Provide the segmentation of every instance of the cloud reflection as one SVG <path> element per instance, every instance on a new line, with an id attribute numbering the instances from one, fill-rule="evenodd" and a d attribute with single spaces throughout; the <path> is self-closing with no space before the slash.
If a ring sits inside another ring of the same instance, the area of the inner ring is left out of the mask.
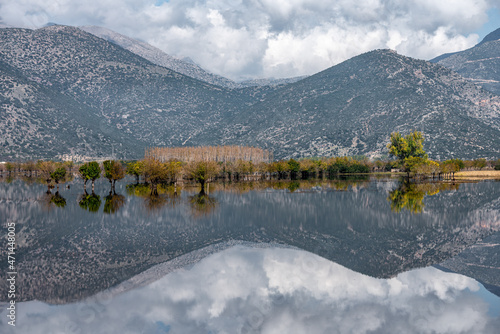
<path id="1" fill-rule="evenodd" d="M 261 249 L 237 246 L 209 256 L 191 267 L 178 270 L 147 286 L 114 296 L 101 295 L 88 301 L 60 306 L 51 306 L 36 301 L 18 304 L 18 318 L 15 330 L 6 325 L 4 311 L 0 328 L 3 333 L 253 333 L 496 333 L 500 322 L 488 314 L 489 305 L 477 294 L 480 285 L 474 280 L 458 274 L 446 273 L 434 268 L 427 268 L 410 271 L 387 280 L 374 278 L 360 274 L 308 252 L 298 250 L 278 248 Z"/>

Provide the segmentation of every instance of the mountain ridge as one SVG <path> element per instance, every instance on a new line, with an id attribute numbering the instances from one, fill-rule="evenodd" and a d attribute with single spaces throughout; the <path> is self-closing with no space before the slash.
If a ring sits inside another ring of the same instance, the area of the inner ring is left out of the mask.
<path id="1" fill-rule="evenodd" d="M 172 56 L 153 46 L 145 42 L 134 39 L 123 35 L 106 28 L 95 26 L 82 26 L 78 28 L 118 45 L 150 61 L 155 64 L 171 69 L 177 72 L 197 79 L 211 84 L 233 89 L 257 86 L 279 85 L 300 80 L 307 76 L 303 76 L 291 78 L 277 79 L 272 78 L 254 79 L 239 81 L 235 81 L 209 72 L 205 70 L 189 58 L 180 59 Z"/>
<path id="2" fill-rule="evenodd" d="M 456 72 L 465 78 L 481 86 L 487 90 L 495 94 L 500 95 L 500 59 L 498 55 L 500 52 L 500 28 L 483 37 L 484 39 L 473 47 L 462 51 L 444 54 L 435 58 L 430 60 L 430 62 L 437 63 L 446 67 Z"/>
<path id="3" fill-rule="evenodd" d="M 405 132 L 417 129 L 427 134 L 426 148 L 434 158 L 457 156 L 454 150 L 455 128 L 446 126 L 446 118 L 453 118 L 455 126 L 461 126 L 461 120 L 471 117 L 468 124 L 471 128 L 462 130 L 462 144 L 478 148 L 475 154 L 499 155 L 498 149 L 494 149 L 489 153 L 481 149 L 482 143 L 491 143 L 490 148 L 500 144 L 494 137 L 484 136 L 483 132 L 498 134 L 500 98 L 479 88 L 445 68 L 422 61 L 402 56 L 391 50 L 376 50 L 355 57 L 300 81 L 280 88 L 271 96 L 253 105 L 248 112 L 254 116 L 251 121 L 245 119 L 245 114 L 239 114 L 234 120 L 233 133 L 238 133 L 238 138 L 227 135 L 224 142 L 250 142 L 267 148 L 278 146 L 285 150 L 289 156 L 298 157 L 306 154 L 315 155 L 333 154 L 338 155 L 356 155 L 368 151 L 380 155 L 385 149 L 390 133 L 397 130 Z M 476 143 L 467 143 L 466 136 L 472 132 L 483 139 Z M 446 145 L 436 145 L 431 138 L 437 138 L 447 134 Z M 426 106 L 425 114 L 414 112 Z M 464 105 L 454 102 L 461 96 Z M 450 111 L 452 105 L 462 112 Z M 396 116 L 400 124 L 391 123 Z M 300 142 L 295 138 L 308 138 Z M 327 122 L 335 116 L 335 122 Z M 224 128 L 232 128 L 229 122 Z M 267 110 L 274 110 L 268 116 Z M 315 137 L 320 132 L 323 137 Z M 448 133 L 442 133 L 445 128 Z M 243 131 L 238 128 L 249 129 Z"/>
<path id="4" fill-rule="evenodd" d="M 83 118 L 90 129 L 79 133 L 78 138 L 65 136 L 47 124 L 44 129 L 53 142 L 68 141 L 67 147 L 61 147 L 60 155 L 93 157 L 107 156 L 117 148 L 116 158 L 135 159 L 142 157 L 145 146 L 190 146 L 232 144 L 253 145 L 273 150 L 276 158 L 283 158 L 324 155 L 366 155 L 375 157 L 387 154 L 385 146 L 392 131 L 422 130 L 426 135 L 425 147 L 433 159 L 486 157 L 495 160 L 500 154 L 500 97 L 484 90 L 442 66 L 400 55 L 391 50 L 376 50 L 358 56 L 302 80 L 276 86 L 258 86 L 232 89 L 210 84 L 155 64 L 126 49 L 75 27 L 56 25 L 36 30 L 24 29 L 0 29 L 0 60 L 18 73 L 20 79 L 41 88 L 55 100 L 62 93 L 69 102 L 64 109 L 68 118 Z M 4 141 L 0 155 L 0 159 L 54 158 L 50 144 L 38 138 L 21 123 L 16 127 L 0 126 Z M 14 96 L 16 89 L 4 72 L 0 82 L 3 86 L 0 97 L 5 102 L 1 105 L 0 124 L 6 124 L 13 119 L 21 119 L 33 105 L 28 101 L 45 101 L 42 93 L 34 89 L 24 100 Z M 40 102 L 38 108 L 49 112 L 34 118 L 43 124 L 58 123 L 57 112 Z M 38 145 L 35 150 L 25 143 L 32 141 Z M 14 113 L 9 108 L 16 103 L 20 106 Z"/>

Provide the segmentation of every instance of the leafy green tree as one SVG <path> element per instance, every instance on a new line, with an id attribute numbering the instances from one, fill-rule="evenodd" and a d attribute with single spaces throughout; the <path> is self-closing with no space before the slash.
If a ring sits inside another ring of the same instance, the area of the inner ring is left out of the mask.
<path id="1" fill-rule="evenodd" d="M 142 171 L 146 181 L 150 184 L 151 188 L 151 195 L 158 195 L 158 191 L 157 188 L 158 184 L 163 183 L 169 182 L 171 183 L 176 182 L 177 178 L 181 171 L 182 167 L 182 163 L 174 160 L 166 162 L 162 162 L 157 159 L 153 158 L 150 158 L 143 160 Z"/>
<path id="2" fill-rule="evenodd" d="M 186 174 L 191 178 L 200 183 L 201 187 L 201 191 L 204 192 L 204 187 L 206 182 L 207 182 L 218 174 L 220 170 L 220 166 L 214 161 L 194 161 L 186 165 L 185 170 Z"/>
<path id="3" fill-rule="evenodd" d="M 271 163 L 270 166 L 271 173 L 276 173 L 278 174 L 278 178 L 281 179 L 283 178 L 285 174 L 288 169 L 288 165 L 286 161 L 280 160 L 281 161 L 276 161 Z"/>
<path id="4" fill-rule="evenodd" d="M 482 158 L 479 159 L 475 159 L 473 162 L 473 165 L 474 167 L 479 169 L 480 170 L 488 165 L 486 159 Z"/>
<path id="5" fill-rule="evenodd" d="M 9 177 L 14 170 L 15 168 L 15 166 L 13 163 L 9 162 L 8 162 L 5 164 L 5 168 L 9 175 Z"/>
<path id="6" fill-rule="evenodd" d="M 317 175 L 317 172 L 319 168 L 319 165 L 314 160 L 310 159 L 303 159 L 299 161 L 300 166 L 300 170 L 302 174 L 302 178 L 305 179 L 312 175 Z"/>
<path id="7" fill-rule="evenodd" d="M 84 190 L 86 190 L 86 184 L 89 179 L 87 176 L 88 163 L 85 163 L 81 165 L 78 170 L 79 174 L 79 176 L 83 179 L 84 183 Z"/>
<path id="8" fill-rule="evenodd" d="M 55 170 L 55 166 L 54 162 L 50 161 L 38 161 L 37 164 L 37 169 L 40 171 L 42 179 L 47 183 L 48 188 L 48 192 L 50 192 L 51 183 L 52 179 L 52 174 Z"/>
<path id="9" fill-rule="evenodd" d="M 241 175 L 245 175 L 253 173 L 253 172 L 255 168 L 254 164 L 250 161 L 247 161 L 240 159 L 236 161 L 236 163 L 232 166 L 232 171 L 234 174 L 236 179 L 240 179 Z"/>
<path id="10" fill-rule="evenodd" d="M 459 171 L 465 168 L 465 164 L 463 160 L 459 159 L 450 159 L 450 161 L 454 163 L 458 169 L 457 171 Z"/>
<path id="11" fill-rule="evenodd" d="M 104 175 L 109 181 L 110 182 L 112 191 L 114 191 L 116 181 L 119 180 L 123 179 L 125 176 L 125 170 L 120 162 L 115 160 L 107 160 L 103 162 L 104 171 Z"/>
<path id="12" fill-rule="evenodd" d="M 22 163 L 22 167 L 26 173 L 27 173 L 30 178 L 35 170 L 36 170 L 36 166 L 34 162 L 32 161 L 28 161 L 23 164 Z"/>
<path id="13" fill-rule="evenodd" d="M 415 131 L 403 137 L 399 132 L 391 133 L 390 143 L 387 146 L 389 150 L 389 154 L 398 158 L 402 163 L 406 158 L 413 157 L 418 157 L 422 158 L 427 159 L 427 155 L 423 148 L 423 143 L 424 139 L 423 134 L 419 131 Z"/>
<path id="14" fill-rule="evenodd" d="M 95 180 L 99 178 L 101 174 L 101 170 L 99 165 L 97 162 L 94 161 L 86 163 L 79 167 L 79 173 L 82 178 L 84 181 L 84 189 L 86 189 L 86 184 L 88 180 L 92 180 L 92 191 L 94 191 L 94 188 Z"/>
<path id="15" fill-rule="evenodd" d="M 57 192 L 59 189 L 59 182 L 65 178 L 66 176 L 66 169 L 63 167 L 59 167 L 55 169 L 55 171 L 50 174 L 51 178 L 53 179 L 57 186 Z"/>
<path id="16" fill-rule="evenodd" d="M 423 147 L 423 143 L 424 139 L 423 134 L 419 131 L 414 131 L 404 137 L 398 132 L 391 133 L 390 143 L 387 146 L 390 155 L 396 157 L 399 161 L 400 166 L 407 172 L 407 176 L 409 177 L 412 167 L 415 167 L 419 164 L 423 163 L 427 160 L 428 156 Z"/>
<path id="17" fill-rule="evenodd" d="M 166 165 L 159 160 L 154 158 L 149 158 L 144 160 L 143 170 L 144 178 L 145 176 L 145 181 L 149 183 L 151 188 L 151 195 L 158 195 L 157 186 L 160 183 L 165 182 L 168 178 L 168 173 Z"/>
<path id="18" fill-rule="evenodd" d="M 462 160 L 458 159 L 451 159 L 444 161 L 441 165 L 441 172 L 444 174 L 451 174 L 454 179 L 454 174 L 459 171 L 465 167 L 465 165 Z"/>
<path id="19" fill-rule="evenodd" d="M 127 164 L 126 170 L 126 174 L 135 176 L 136 178 L 136 182 L 138 185 L 139 181 L 140 175 L 143 175 L 144 169 L 144 161 L 134 161 L 136 162 L 131 162 Z"/>
<path id="20" fill-rule="evenodd" d="M 92 181 L 92 191 L 94 191 L 94 186 L 95 180 L 100 178 L 101 174 L 101 170 L 99 165 L 97 162 L 93 161 L 89 163 L 89 166 L 87 171 L 89 179 Z"/>
<path id="21" fill-rule="evenodd" d="M 500 159 L 498 159 L 494 164 L 494 169 L 496 170 L 500 170 Z"/>
<path id="22" fill-rule="evenodd" d="M 292 179 L 295 179 L 297 175 L 300 171 L 300 163 L 293 159 L 291 159 L 287 162 L 288 166 L 288 170 L 290 171 L 290 175 Z"/>

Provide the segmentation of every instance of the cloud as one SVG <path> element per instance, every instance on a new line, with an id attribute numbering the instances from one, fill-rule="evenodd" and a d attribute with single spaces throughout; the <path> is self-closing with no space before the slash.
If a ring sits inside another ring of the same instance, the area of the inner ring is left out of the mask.
<path id="1" fill-rule="evenodd" d="M 0 4 L 2 21 L 13 26 L 39 27 L 48 22 L 72 25 L 101 25 L 126 35 L 146 41 L 172 55 L 180 57 L 188 56 L 203 67 L 215 73 L 235 79 L 262 77 L 282 77 L 312 74 L 361 53 L 378 48 L 391 48 L 403 54 L 418 58 L 428 59 L 443 53 L 461 50 L 472 46 L 478 42 L 478 36 L 471 33 L 488 21 L 488 9 L 493 8 L 495 2 L 486 0 L 468 1 L 445 0 L 441 1 L 429 0 L 371 0 L 360 2 L 345 0 L 205 0 L 172 0 L 167 2 L 145 1 L 102 1 L 92 0 L 85 2 L 70 0 L 56 0 L 49 3 L 39 0 L 23 0 L 15 1 L 1 0 Z"/>
<path id="2" fill-rule="evenodd" d="M 360 333 L 368 332 L 393 333 L 496 333 L 500 321 L 488 314 L 488 304 L 475 293 L 479 288 L 477 281 L 461 275 L 443 272 L 431 267 L 410 271 L 388 280 L 377 279 L 360 274 L 310 253 L 288 249 L 255 249 L 238 246 L 207 257 L 192 267 L 174 272 L 147 286 L 110 298 L 98 298 L 74 304 L 51 306 L 38 302 L 20 303 L 18 307 L 17 331 L 31 333 L 169 333 Z M 10 328 L 1 325 L 2 333 L 9 333 Z"/>

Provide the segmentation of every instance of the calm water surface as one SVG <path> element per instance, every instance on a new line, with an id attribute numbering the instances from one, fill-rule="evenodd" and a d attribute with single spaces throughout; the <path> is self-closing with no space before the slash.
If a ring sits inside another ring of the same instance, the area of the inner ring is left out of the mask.
<path id="1" fill-rule="evenodd" d="M 7 221 L 16 223 L 17 316 L 15 329 L 7 324 L 7 263 L 1 262 L 0 333 L 497 333 L 500 323 L 500 182 L 406 184 L 397 179 L 360 178 L 345 180 L 294 182 L 264 182 L 229 184 L 211 184 L 204 194 L 194 187 L 160 189 L 160 197 L 150 197 L 148 188 L 127 180 L 118 183 L 115 194 L 109 192 L 109 182 L 101 180 L 96 185 L 95 192 L 84 192 L 80 180 L 75 180 L 48 194 L 46 185 L 21 181 L 0 182 L 1 236 L 7 240 Z M 8 258 L 3 247 L 0 256 Z"/>

